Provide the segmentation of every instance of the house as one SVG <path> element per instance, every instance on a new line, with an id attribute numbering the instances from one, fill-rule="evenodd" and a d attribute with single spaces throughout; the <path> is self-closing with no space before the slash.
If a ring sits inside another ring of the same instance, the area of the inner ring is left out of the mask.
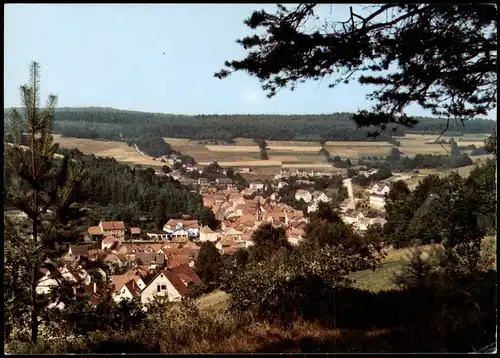
<path id="1" fill-rule="evenodd" d="M 260 190 L 264 189 L 264 183 L 262 181 L 258 180 L 254 181 L 251 181 L 249 184 L 249 188 L 251 189 Z"/>
<path id="2" fill-rule="evenodd" d="M 105 263 L 110 264 L 116 265 L 119 267 L 123 266 L 124 262 L 122 260 L 118 255 L 113 253 L 110 253 L 106 255 L 103 260 Z"/>
<path id="3" fill-rule="evenodd" d="M 286 232 L 288 242 L 293 245 L 298 245 L 303 239 L 305 235 L 305 231 L 303 229 L 289 228 Z"/>
<path id="4" fill-rule="evenodd" d="M 101 242 L 101 250 L 110 250 L 117 245 L 120 241 L 116 238 L 111 236 L 106 236 Z"/>
<path id="5" fill-rule="evenodd" d="M 173 268 L 160 271 L 146 286 L 141 292 L 140 297 L 143 304 L 150 302 L 156 298 L 154 297 L 164 297 L 168 301 L 179 301 L 181 298 L 186 296 L 188 292 L 188 287 L 192 284 L 202 283 L 200 279 L 188 265 L 181 265 Z"/>
<path id="6" fill-rule="evenodd" d="M 238 246 L 235 239 L 233 237 L 229 236 L 223 236 L 225 237 L 221 237 L 219 241 L 215 245 L 217 249 L 222 253 L 220 254 L 233 254 L 238 250 Z"/>
<path id="7" fill-rule="evenodd" d="M 178 180 L 181 184 L 187 186 L 191 185 L 195 185 L 197 184 L 197 180 L 195 179 L 184 177 L 182 177 L 178 179 Z"/>
<path id="8" fill-rule="evenodd" d="M 308 206 L 307 211 L 308 209 L 308 213 L 316 212 L 319 208 L 319 206 L 318 202 L 314 201 L 315 202 L 311 202 Z"/>
<path id="9" fill-rule="evenodd" d="M 147 265 L 152 269 L 157 268 L 155 267 L 163 266 L 165 263 L 165 255 L 163 252 L 159 253 L 151 252 L 136 252 L 135 257 L 136 261 L 141 265 Z"/>
<path id="10" fill-rule="evenodd" d="M 134 280 L 141 290 L 146 286 L 143 279 L 144 275 L 148 273 L 139 268 L 139 267 L 131 269 L 123 274 L 119 275 L 111 275 L 111 283 L 114 288 L 115 292 L 119 291 L 124 284 L 131 280 Z"/>
<path id="11" fill-rule="evenodd" d="M 300 189 L 299 191 L 298 189 L 295 195 L 295 199 L 298 201 L 303 200 L 307 203 L 310 203 L 312 199 L 312 194 L 306 190 L 304 190 Z"/>
<path id="12" fill-rule="evenodd" d="M 212 230 L 207 226 L 205 226 L 200 229 L 200 235 L 199 237 L 201 242 L 205 241 L 209 241 L 216 242 L 219 237 L 220 235 L 221 234 Z"/>
<path id="13" fill-rule="evenodd" d="M 104 236 L 112 236 L 117 238 L 123 241 L 125 237 L 125 227 L 124 223 L 120 221 L 112 222 L 105 222 L 101 221 L 99 225 L 99 226 L 102 230 Z"/>
<path id="14" fill-rule="evenodd" d="M 375 183 L 372 187 L 367 190 L 369 192 L 367 193 L 378 195 L 384 195 L 389 193 L 390 191 L 390 187 L 387 185 L 383 183 Z"/>
<path id="15" fill-rule="evenodd" d="M 92 239 L 90 240 L 96 241 L 101 239 L 104 237 L 103 232 L 101 227 L 97 226 L 90 226 L 87 231 L 88 232 L 88 236 Z"/>
<path id="16" fill-rule="evenodd" d="M 233 228 L 230 227 L 225 230 L 224 231 L 224 236 L 227 237 L 232 237 L 236 239 L 238 239 L 242 238 L 243 234 L 244 233 Z"/>
<path id="17" fill-rule="evenodd" d="M 57 279 L 58 278 L 52 277 L 51 272 L 47 269 L 43 268 L 39 270 L 41 276 L 36 287 L 36 293 L 42 295 L 48 294 L 51 292 L 52 288 L 58 286 L 59 283 Z"/>
<path id="18" fill-rule="evenodd" d="M 84 286 L 88 286 L 92 283 L 92 278 L 87 271 L 83 269 L 79 264 L 76 268 L 69 268 L 66 266 L 57 269 L 57 273 L 53 276 L 48 269 L 44 268 L 39 270 L 40 276 L 41 276 L 36 287 L 36 292 L 39 294 L 49 294 L 53 288 L 59 285 L 61 278 L 67 281 L 74 283 L 79 283 Z"/>
<path id="19" fill-rule="evenodd" d="M 273 192 L 270 196 L 269 198 L 273 201 L 279 201 L 280 197 L 279 193 L 275 192 Z"/>
<path id="20" fill-rule="evenodd" d="M 201 186 L 202 187 L 207 187 L 209 186 L 209 182 L 207 178 L 198 178 L 198 180 L 197 184 Z"/>
<path id="21" fill-rule="evenodd" d="M 139 238 L 141 234 L 141 231 L 139 227 L 131 227 L 129 230 L 130 237 L 133 238 Z"/>
<path id="22" fill-rule="evenodd" d="M 312 194 L 313 200 L 317 202 L 321 202 L 326 203 L 331 201 L 327 196 L 326 194 L 320 191 L 314 191 Z"/>
<path id="23" fill-rule="evenodd" d="M 385 196 L 382 195 L 372 194 L 369 197 L 369 204 L 372 208 L 376 208 L 376 209 L 385 211 L 385 207 L 386 203 L 385 200 Z"/>
<path id="24" fill-rule="evenodd" d="M 286 186 L 288 186 L 288 183 L 284 181 L 280 181 L 277 186 L 279 190 L 280 189 L 281 189 L 285 187 Z"/>
<path id="25" fill-rule="evenodd" d="M 301 179 L 300 179 L 296 181 L 297 184 L 310 185 L 314 185 L 314 181 L 307 180 Z"/>
<path id="26" fill-rule="evenodd" d="M 182 237 L 186 236 L 192 238 L 198 237 L 199 233 L 199 223 L 195 220 L 186 220 L 170 219 L 165 225 L 163 229 L 165 231 L 173 238 L 176 237 Z"/>
<path id="27" fill-rule="evenodd" d="M 216 182 L 218 185 L 222 184 L 224 185 L 233 184 L 233 180 L 229 178 L 218 178 L 217 177 Z"/>
<path id="28" fill-rule="evenodd" d="M 243 168 L 239 168 L 239 172 L 242 173 L 249 173 L 251 172 L 251 168 L 247 167 L 241 167 Z"/>
<path id="29" fill-rule="evenodd" d="M 132 279 L 126 283 L 117 291 L 114 292 L 112 296 L 113 296 L 113 300 L 116 302 L 120 302 L 122 300 L 131 300 L 135 298 L 140 298 L 141 290 L 137 283 Z"/>
<path id="30" fill-rule="evenodd" d="M 73 256 L 77 256 L 75 257 L 81 256 L 88 257 L 89 253 L 89 246 L 87 245 L 72 245 L 69 247 L 68 254 L 68 255 Z"/>
<path id="31" fill-rule="evenodd" d="M 198 170 L 196 166 L 192 164 L 184 164 L 183 167 L 186 171 L 191 172 L 196 171 Z"/>
<path id="32" fill-rule="evenodd" d="M 147 237 L 153 240 L 163 241 L 167 241 L 168 239 L 168 234 L 162 231 L 156 231 L 152 232 L 148 232 L 146 233 Z"/>

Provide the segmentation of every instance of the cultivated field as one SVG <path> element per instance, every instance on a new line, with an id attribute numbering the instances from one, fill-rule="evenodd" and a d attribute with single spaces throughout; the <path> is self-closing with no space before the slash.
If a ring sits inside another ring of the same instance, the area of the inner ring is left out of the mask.
<path id="1" fill-rule="evenodd" d="M 196 140 L 177 138 L 165 138 L 172 148 L 193 157 L 202 167 L 216 161 L 223 167 L 252 167 L 259 171 L 273 169 L 275 173 L 281 168 L 323 170 L 341 172 L 346 170 L 334 168 L 326 162 L 325 157 L 319 153 L 321 147 L 318 142 L 282 141 L 267 141 L 268 147 L 267 153 L 270 160 L 261 161 L 259 147 L 249 138 L 235 138 L 235 145 L 211 145 L 201 144 Z M 87 154 L 93 154 L 97 156 L 110 156 L 121 162 L 128 164 L 138 164 L 151 167 L 162 167 L 162 163 L 151 160 L 137 153 L 133 147 L 129 147 L 126 143 L 114 141 L 105 141 L 75 138 L 66 138 L 54 134 L 55 141 L 59 143 L 62 148 L 77 148 Z M 324 144 L 331 156 L 337 156 L 355 159 L 368 156 L 375 156 L 380 157 L 388 155 L 393 146 L 386 142 L 365 141 L 357 142 L 328 141 Z M 435 154 L 447 154 L 450 150 L 449 145 L 425 144 L 434 141 L 439 135 L 429 135 L 411 134 L 404 137 L 397 137 L 401 144 L 399 148 L 405 155 L 413 156 L 420 153 Z M 472 144 L 482 147 L 486 133 L 473 136 L 464 136 L 456 139 L 460 146 Z M 459 172 L 467 173 L 471 168 L 460 168 Z M 449 136 L 442 139 L 450 140 Z"/>
<path id="2" fill-rule="evenodd" d="M 160 167 L 165 164 L 146 158 L 137 152 L 133 147 L 129 147 L 126 143 L 113 141 L 100 141 L 87 139 L 64 137 L 59 136 L 61 135 L 53 135 L 55 142 L 59 143 L 60 147 L 71 149 L 76 148 L 86 154 L 91 154 L 103 157 L 113 157 L 118 161 L 127 164 L 138 164 L 148 166 L 153 166 Z"/>

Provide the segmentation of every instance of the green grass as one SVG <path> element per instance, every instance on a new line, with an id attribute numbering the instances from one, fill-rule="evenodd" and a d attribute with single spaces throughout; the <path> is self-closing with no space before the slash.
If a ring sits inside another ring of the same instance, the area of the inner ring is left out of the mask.
<path id="1" fill-rule="evenodd" d="M 398 286 L 393 283 L 393 279 L 398 270 L 400 270 L 403 266 L 404 262 L 402 259 L 397 261 L 392 261 L 384 263 L 374 271 L 368 270 L 359 271 L 352 273 L 349 277 L 352 279 L 356 280 L 354 287 L 376 293 L 383 291 L 386 291 L 398 289 Z"/>
<path id="2" fill-rule="evenodd" d="M 220 290 L 216 290 L 197 299 L 197 303 L 200 310 L 209 313 L 217 313 L 225 310 L 228 306 L 228 294 Z"/>

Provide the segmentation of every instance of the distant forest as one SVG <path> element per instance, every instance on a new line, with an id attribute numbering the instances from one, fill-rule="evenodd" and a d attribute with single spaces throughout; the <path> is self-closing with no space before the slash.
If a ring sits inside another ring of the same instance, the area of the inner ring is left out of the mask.
<path id="1" fill-rule="evenodd" d="M 269 140 L 287 140 L 310 141 L 333 140 L 359 141 L 366 140 L 371 128 L 358 129 L 351 117 L 351 112 L 315 115 L 198 115 L 194 116 L 154 113 L 120 110 L 109 108 L 87 107 L 85 108 L 60 108 L 56 110 L 53 127 L 53 132 L 68 137 L 125 141 L 131 143 L 146 143 L 145 138 L 160 137 L 186 138 L 204 140 L 222 140 L 230 142 L 236 137 L 259 138 Z M 389 141 L 391 136 L 399 136 L 409 133 L 439 134 L 446 126 L 446 120 L 435 118 L 419 118 L 419 124 L 413 128 L 398 128 L 394 131 L 390 130 L 371 140 L 380 141 Z M 468 133 L 491 133 L 496 126 L 496 121 L 481 119 L 466 121 L 465 126 L 452 120 L 446 134 L 456 137 Z M 6 109 L 3 115 L 7 115 Z"/>

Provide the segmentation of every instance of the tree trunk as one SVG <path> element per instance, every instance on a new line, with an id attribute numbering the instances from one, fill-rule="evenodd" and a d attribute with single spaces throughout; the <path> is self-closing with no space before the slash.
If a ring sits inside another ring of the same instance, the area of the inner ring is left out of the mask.
<path id="1" fill-rule="evenodd" d="M 33 344 L 37 344 L 38 334 L 38 315 L 36 303 L 36 298 L 37 276 L 38 266 L 36 260 L 35 260 L 32 267 L 31 297 L 31 341 Z M 34 247 L 37 243 L 38 227 L 38 193 L 36 190 L 34 195 L 35 203 L 35 211 L 36 215 L 33 221 L 33 233 Z"/>

